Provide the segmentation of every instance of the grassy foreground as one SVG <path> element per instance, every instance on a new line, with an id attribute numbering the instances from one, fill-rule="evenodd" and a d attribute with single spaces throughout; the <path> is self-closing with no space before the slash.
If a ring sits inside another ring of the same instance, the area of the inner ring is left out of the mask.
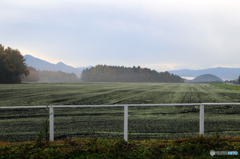
<path id="1" fill-rule="evenodd" d="M 122 139 L 100 139 L 96 137 L 92 139 L 73 139 L 69 138 L 61 141 L 43 141 L 37 137 L 36 141 L 28 142 L 16 143 L 12 143 L 0 142 L 0 158 L 2 159 L 29 158 L 33 159 L 38 158 L 48 158 L 55 159 L 68 158 L 72 159 L 76 158 L 81 159 L 81 158 L 88 159 L 97 159 L 104 158 L 102 159 L 113 158 L 135 159 L 150 158 L 175 158 L 173 159 L 182 158 L 202 158 L 206 159 L 211 158 L 239 158 L 239 156 L 221 156 L 219 155 L 211 156 L 210 153 L 211 150 L 218 151 L 235 151 L 240 152 L 240 137 L 219 137 L 217 130 L 216 132 L 216 136 L 207 138 L 200 136 L 182 139 L 166 140 L 144 140 L 140 141 L 128 140 L 128 142 Z"/>

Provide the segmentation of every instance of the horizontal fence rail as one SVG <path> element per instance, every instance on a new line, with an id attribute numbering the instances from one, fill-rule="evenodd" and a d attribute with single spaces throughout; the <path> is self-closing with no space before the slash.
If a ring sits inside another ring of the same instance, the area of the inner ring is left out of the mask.
<path id="1" fill-rule="evenodd" d="M 127 143 L 128 139 L 128 107 L 131 106 L 194 106 L 199 105 L 200 107 L 200 113 L 199 134 L 200 136 L 204 136 L 204 105 L 240 105 L 240 103 L 187 103 L 183 104 L 132 104 L 114 105 L 64 105 L 46 106 L 14 106 L 8 107 L 0 106 L 0 109 L 9 109 L 28 108 L 49 108 L 49 125 L 50 135 L 49 137 L 50 141 L 54 141 L 54 108 L 58 108 L 77 107 L 112 107 L 123 106 L 124 108 L 124 139 Z"/>

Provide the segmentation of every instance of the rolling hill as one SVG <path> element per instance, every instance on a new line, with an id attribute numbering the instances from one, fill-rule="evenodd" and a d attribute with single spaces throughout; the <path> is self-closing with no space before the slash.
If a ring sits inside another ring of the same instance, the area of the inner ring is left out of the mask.
<path id="1" fill-rule="evenodd" d="M 223 82 L 223 80 L 216 76 L 211 74 L 205 74 L 201 75 L 193 79 L 192 82 L 215 82 L 216 81 Z"/>

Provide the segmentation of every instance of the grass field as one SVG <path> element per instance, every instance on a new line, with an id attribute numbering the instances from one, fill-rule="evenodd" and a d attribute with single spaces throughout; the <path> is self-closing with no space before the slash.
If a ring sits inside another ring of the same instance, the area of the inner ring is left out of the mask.
<path id="1" fill-rule="evenodd" d="M 223 138 L 218 136 L 232 137 L 240 136 L 239 106 L 205 106 L 204 129 L 204 136 L 213 138 L 186 138 L 193 136 L 198 136 L 199 130 L 199 106 L 157 106 L 153 107 L 129 107 L 128 127 L 130 132 L 129 137 L 129 142 L 124 142 L 124 140 L 115 140 L 118 138 L 123 139 L 123 121 L 124 111 L 123 107 L 78 108 L 54 108 L 54 133 L 55 141 L 50 143 L 39 140 L 39 128 L 44 129 L 42 119 L 46 119 L 48 112 L 46 109 L 0 109 L 0 141 L 5 141 L 0 143 L 0 155 L 4 158 L 117 158 L 199 158 L 232 158 L 235 156 L 210 156 L 210 150 L 221 151 L 236 151 L 240 152 L 240 138 Z M 226 102 L 240 102 L 240 91 L 207 84 L 177 84 L 155 83 L 77 83 L 73 84 L 67 83 L 55 83 L 43 84 L 34 83 L 28 84 L 0 85 L 0 106 L 55 105 L 91 105 L 118 104 L 177 103 Z M 220 127 L 219 133 L 216 131 L 215 127 Z M 14 144 L 8 142 L 24 142 Z"/>
<path id="2" fill-rule="evenodd" d="M 125 104 L 183 103 L 220 102 L 240 102 L 240 91 L 232 90 L 207 84 L 178 84 L 156 83 L 77 83 L 73 84 L 67 83 L 57 83 L 41 84 L 35 83 L 33 84 L 24 84 L 0 85 L 0 106 L 23 106 L 46 105 L 86 105 Z M 129 127 L 132 131 L 132 139 L 136 140 L 149 139 L 167 139 L 182 138 L 192 136 L 197 136 L 199 132 L 199 106 L 156 106 L 154 107 L 129 107 Z M 123 138 L 124 107 L 102 107 L 100 108 L 54 108 L 54 132 L 55 140 L 60 140 L 65 139 L 67 135 L 78 138 L 91 138 L 96 135 L 101 138 L 114 138 L 117 136 Z M 33 141 L 36 137 L 42 124 L 42 120 L 48 112 L 44 109 L 0 109 L 0 140 L 12 142 Z M 240 106 L 205 106 L 205 121 L 204 128 L 205 136 L 210 136 L 214 135 L 215 131 L 214 127 L 217 126 L 221 128 L 220 134 L 226 136 L 240 136 L 240 122 L 239 118 Z"/>
<path id="3" fill-rule="evenodd" d="M 226 88 L 232 90 L 240 90 L 240 85 L 233 85 L 219 84 L 211 84 L 211 85 L 219 87 Z"/>

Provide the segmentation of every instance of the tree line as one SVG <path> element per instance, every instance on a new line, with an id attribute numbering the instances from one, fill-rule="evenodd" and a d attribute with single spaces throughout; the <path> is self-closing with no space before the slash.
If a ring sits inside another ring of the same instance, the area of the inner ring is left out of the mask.
<path id="1" fill-rule="evenodd" d="M 40 79 L 38 74 L 35 68 L 31 67 L 27 67 L 28 71 L 29 71 L 29 75 L 27 76 L 23 75 L 25 74 L 21 75 L 21 81 L 24 82 L 38 82 L 39 80 Z"/>
<path id="2" fill-rule="evenodd" d="M 231 83 L 236 84 L 240 83 L 240 75 L 237 81 L 235 80 L 226 80 L 222 83 Z"/>
<path id="3" fill-rule="evenodd" d="M 47 70 L 39 71 L 41 70 L 36 71 L 36 69 L 32 67 L 28 67 L 29 73 L 29 75 L 27 76 L 23 75 L 21 76 L 22 82 L 80 82 L 80 78 L 77 77 L 76 74 L 72 73 L 67 73 L 60 71 L 51 71 Z"/>
<path id="4" fill-rule="evenodd" d="M 180 83 L 184 83 L 184 81 L 180 76 L 172 74 L 166 71 L 167 72 L 160 72 L 160 73 L 154 70 L 151 70 L 147 68 L 140 68 L 140 66 L 137 67 L 133 66 L 133 68 L 129 67 L 128 68 L 123 66 L 112 66 L 100 65 L 96 65 L 96 66 L 89 69 L 84 69 L 81 75 L 81 80 L 85 81 L 86 82 L 163 82 Z"/>
<path id="5" fill-rule="evenodd" d="M 77 77 L 75 73 L 67 73 L 60 71 L 52 71 L 44 70 L 42 71 L 38 70 L 37 72 L 40 78 L 39 82 L 80 82 L 80 78 Z"/>

